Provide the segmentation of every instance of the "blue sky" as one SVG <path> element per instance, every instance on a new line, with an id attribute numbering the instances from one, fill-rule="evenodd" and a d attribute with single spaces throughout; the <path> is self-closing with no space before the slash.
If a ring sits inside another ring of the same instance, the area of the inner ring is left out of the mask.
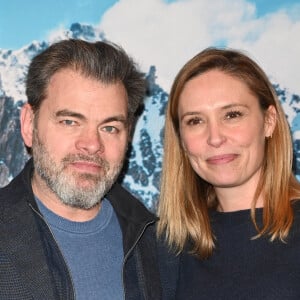
<path id="1" fill-rule="evenodd" d="M 41 40 L 45 39 L 49 31 L 61 26 L 69 27 L 71 23 L 78 22 L 95 24 L 99 23 L 104 12 L 117 2 L 117 0 L 27 0 L 0 0 L 0 48 L 5 49 L 17 49 L 29 43 L 33 40 Z M 299 0 L 257 0 L 253 1 L 249 1 L 255 3 L 257 8 L 257 15 L 260 16 L 273 12 L 283 7 L 287 7 L 292 4 L 299 2 Z M 176 0 L 165 0 L 166 3 L 178 2 Z M 231 1 L 228 1 L 229 5 Z"/>
<path id="2" fill-rule="evenodd" d="M 0 48 L 9 49 L 17 49 L 29 43 L 33 40 L 43 40 L 47 35 L 48 31 L 53 29 L 61 25 L 68 26 L 74 22 L 95 23 L 99 23 L 102 13 L 118 1 L 114 0 L 41 0 L 0 0 Z"/>
<path id="3" fill-rule="evenodd" d="M 88 24 L 104 33 L 106 38 L 124 47 L 137 61 L 144 72 L 148 71 L 150 66 L 155 65 L 157 70 L 157 83 L 167 91 L 179 68 L 189 59 L 201 50 L 210 46 L 227 46 L 245 51 L 259 63 L 274 82 L 278 82 L 292 92 L 300 95 L 300 61 L 299 57 L 300 49 L 300 0 L 123 0 L 0 0 L 0 49 L 11 49 L 17 52 L 21 48 L 30 44 L 33 40 L 50 42 L 62 38 L 72 23 L 76 22 Z"/>
<path id="4" fill-rule="evenodd" d="M 249 1 L 255 3 L 257 8 L 257 12 L 259 16 L 276 11 L 277 10 L 283 8 L 287 8 L 294 4 L 300 3 L 299 2 L 299 0 L 257 0 L 253 1 Z"/>

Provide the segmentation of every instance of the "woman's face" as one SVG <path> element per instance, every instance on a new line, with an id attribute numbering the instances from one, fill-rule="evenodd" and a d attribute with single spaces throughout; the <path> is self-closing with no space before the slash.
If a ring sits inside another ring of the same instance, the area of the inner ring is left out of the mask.
<path id="1" fill-rule="evenodd" d="M 239 80 L 218 70 L 211 70 L 194 78 L 187 82 L 179 98 L 178 113 L 181 142 L 193 168 L 200 177 L 210 183 L 217 189 L 239 187 L 245 185 L 255 188 L 259 179 L 260 172 L 264 158 L 265 139 L 272 134 L 276 118 L 275 108 L 271 105 L 265 113 L 260 107 L 257 97 L 252 94 L 246 84 Z"/>

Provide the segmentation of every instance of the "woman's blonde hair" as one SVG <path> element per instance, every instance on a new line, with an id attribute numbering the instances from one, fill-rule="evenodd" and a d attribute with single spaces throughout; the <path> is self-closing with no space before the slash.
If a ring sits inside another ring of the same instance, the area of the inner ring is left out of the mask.
<path id="1" fill-rule="evenodd" d="M 158 226 L 158 235 L 166 235 L 167 242 L 180 253 L 189 239 L 193 244 L 192 252 L 203 259 L 211 255 L 214 248 L 214 238 L 210 224 L 208 210 L 216 208 L 217 200 L 213 187 L 198 176 L 192 168 L 183 148 L 180 139 L 178 113 L 178 101 L 186 83 L 193 78 L 208 71 L 216 69 L 236 78 L 245 83 L 258 100 L 263 113 L 272 105 L 276 108 L 277 120 L 275 128 L 271 137 L 266 139 L 265 148 L 265 154 L 260 181 L 256 191 L 251 210 L 252 219 L 258 233 L 257 237 L 266 234 L 270 236 L 270 240 L 278 239 L 283 240 L 287 237 L 293 221 L 293 212 L 290 200 L 300 197 L 300 186 L 292 172 L 293 149 L 290 131 L 286 118 L 274 89 L 263 70 L 251 59 L 241 52 L 229 49 L 208 48 L 198 54 L 185 64 L 176 77 L 172 86 L 166 113 L 164 140 L 164 157 L 161 181 L 161 192 L 158 209 L 160 220 Z M 263 225 L 259 228 L 255 220 L 255 208 L 258 195 L 263 195 L 264 199 L 263 216 Z"/>

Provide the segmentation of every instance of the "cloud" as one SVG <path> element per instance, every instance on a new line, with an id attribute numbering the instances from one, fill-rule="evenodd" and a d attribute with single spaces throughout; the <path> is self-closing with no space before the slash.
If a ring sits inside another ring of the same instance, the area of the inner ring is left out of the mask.
<path id="1" fill-rule="evenodd" d="M 120 44 L 139 62 L 145 72 L 152 64 L 157 67 L 158 83 L 168 91 L 172 81 L 178 71 L 188 59 L 206 47 L 223 45 L 238 48 L 247 52 L 260 63 L 270 77 L 275 79 L 293 92 L 300 94 L 300 61 L 299 57 L 300 49 L 300 6 L 289 7 L 289 11 L 282 10 L 263 16 L 257 17 L 255 3 L 244 0 L 234 0 L 230 1 L 222 0 L 183 0 L 167 3 L 162 0 L 120 0 L 104 14 L 99 25 L 108 39 Z"/>
<path id="2" fill-rule="evenodd" d="M 257 22 L 257 26 L 252 30 L 258 34 L 255 40 L 240 39 L 240 40 L 229 41 L 230 46 L 246 49 L 253 54 L 256 59 L 270 77 L 281 84 L 281 85 L 290 89 L 290 91 L 295 93 L 300 94 L 300 60 L 299 56 L 300 50 L 300 42 L 299 38 L 300 34 L 300 16 L 298 20 L 293 20 L 287 12 L 281 11 L 268 16 Z"/>

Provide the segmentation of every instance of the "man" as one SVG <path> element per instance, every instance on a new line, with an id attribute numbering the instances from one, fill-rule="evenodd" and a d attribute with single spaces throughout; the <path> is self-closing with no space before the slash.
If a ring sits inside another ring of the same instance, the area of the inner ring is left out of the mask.
<path id="1" fill-rule="evenodd" d="M 65 40 L 54 44 L 34 58 L 29 67 L 26 85 L 27 102 L 21 112 L 21 132 L 24 142 L 32 156 L 22 172 L 6 187 L 0 193 L 0 299 L 111 299 L 161 299 L 161 290 L 157 263 L 154 225 L 156 218 L 142 204 L 115 182 L 123 165 L 130 133 L 136 112 L 144 96 L 145 86 L 143 75 L 123 50 L 112 44 L 101 42 L 91 43 L 79 40 Z"/>

